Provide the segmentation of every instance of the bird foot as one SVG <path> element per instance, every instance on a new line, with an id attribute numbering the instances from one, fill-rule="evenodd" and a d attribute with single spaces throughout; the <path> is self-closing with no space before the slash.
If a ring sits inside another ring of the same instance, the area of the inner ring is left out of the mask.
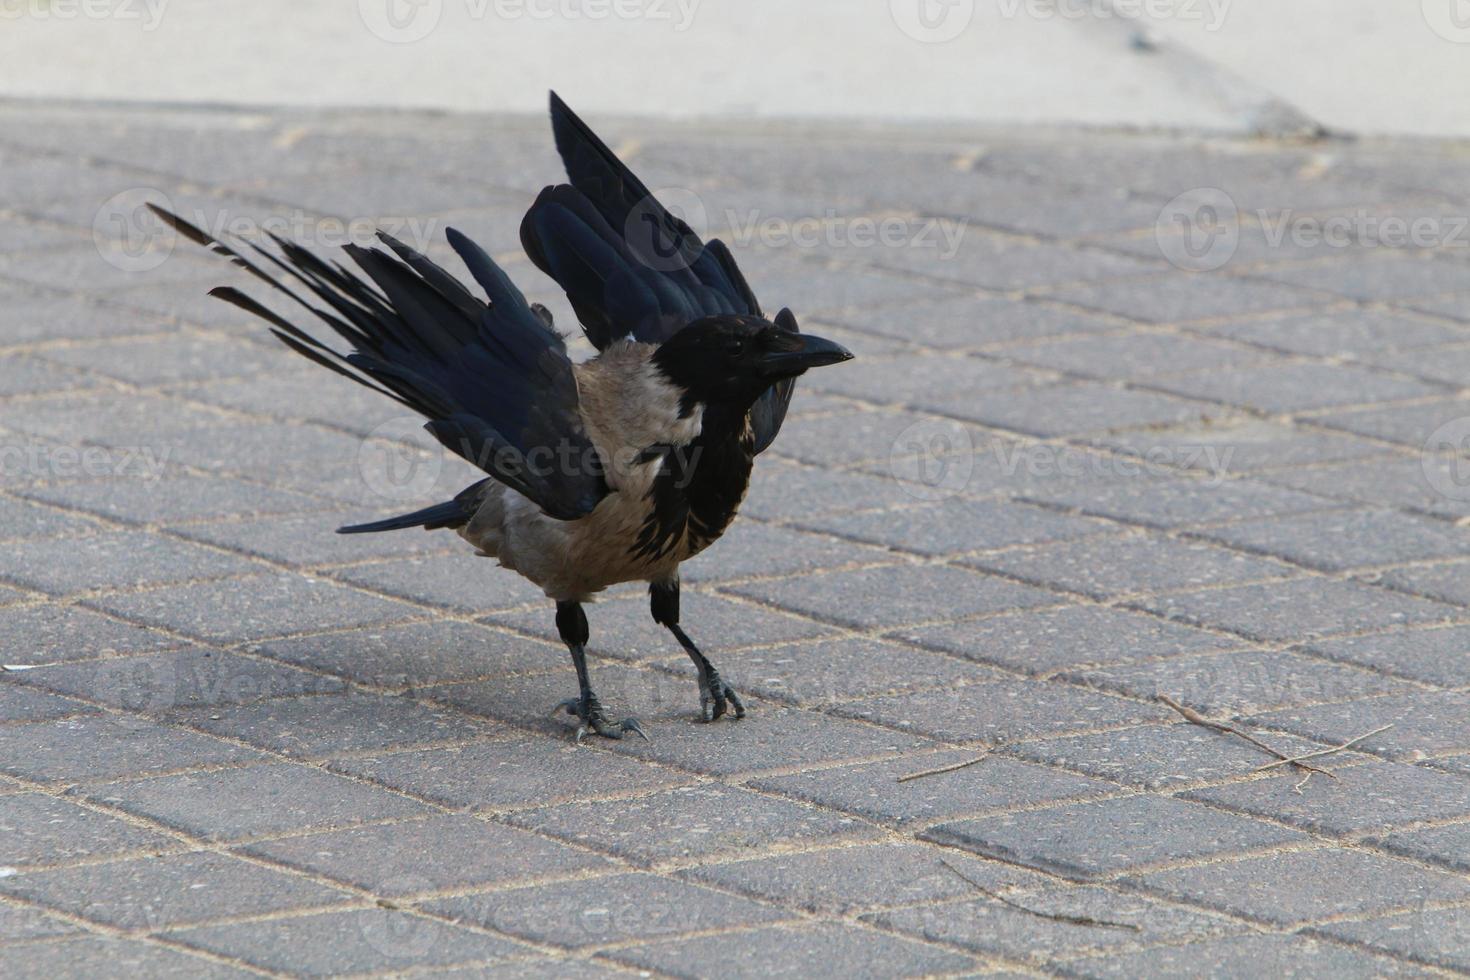
<path id="1" fill-rule="evenodd" d="M 734 707 L 733 719 L 742 719 L 745 714 L 743 703 L 735 690 L 726 683 L 712 666 L 708 671 L 699 678 L 700 699 L 703 719 L 706 722 L 711 722 L 725 715 L 728 708 Z"/>
<path id="2" fill-rule="evenodd" d="M 578 744 L 590 733 L 612 739 L 622 739 L 627 732 L 634 732 L 648 742 L 648 737 L 635 718 L 627 718 L 614 723 L 607 719 L 600 702 L 594 694 L 586 697 L 570 698 L 556 705 L 552 712 L 553 717 L 564 710 L 580 721 L 574 738 Z"/>

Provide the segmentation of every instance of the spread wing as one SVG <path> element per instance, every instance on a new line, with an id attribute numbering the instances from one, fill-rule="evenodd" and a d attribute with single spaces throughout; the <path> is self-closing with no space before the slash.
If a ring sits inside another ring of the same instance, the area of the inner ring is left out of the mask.
<path id="1" fill-rule="evenodd" d="M 724 243 L 715 238 L 706 244 L 681 218 L 671 213 L 556 94 L 551 94 L 551 117 L 556 144 L 572 183 L 545 188 L 522 222 L 521 237 L 527 256 L 564 289 L 590 341 L 600 350 L 617 339 L 629 337 L 658 345 L 695 319 L 720 314 L 762 315 L 758 302 Z M 758 453 L 771 443 L 782 424 L 795 384 L 785 380 L 763 395 L 751 414 Z M 797 330 L 795 317 L 785 309 L 774 320 L 782 329 Z"/>
<path id="2" fill-rule="evenodd" d="M 537 504 L 551 517 L 572 521 L 590 512 L 608 491 L 596 454 L 582 424 L 576 383 L 563 340 L 534 312 L 518 289 L 481 248 L 454 230 L 447 232 L 451 244 L 489 298 L 480 301 L 454 277 L 421 254 L 381 232 L 378 237 L 392 252 L 352 245 L 343 248 L 366 279 L 339 263 L 328 263 L 297 244 L 272 236 L 279 253 L 245 241 L 240 248 L 215 239 L 177 216 L 153 208 L 181 234 L 224 255 L 319 318 L 352 347 L 342 355 L 232 286 L 210 292 L 270 322 L 274 336 L 303 356 L 395 400 L 428 419 L 426 427 L 442 444 Z M 305 288 L 305 295 L 271 273 L 283 273 Z"/>

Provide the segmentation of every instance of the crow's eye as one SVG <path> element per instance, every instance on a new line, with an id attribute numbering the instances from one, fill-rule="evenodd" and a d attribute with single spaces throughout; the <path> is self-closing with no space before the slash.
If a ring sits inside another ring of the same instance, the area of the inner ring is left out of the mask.
<path id="1" fill-rule="evenodd" d="M 738 357 L 744 352 L 745 346 L 744 339 L 736 338 L 726 342 L 726 353 L 731 357 Z"/>

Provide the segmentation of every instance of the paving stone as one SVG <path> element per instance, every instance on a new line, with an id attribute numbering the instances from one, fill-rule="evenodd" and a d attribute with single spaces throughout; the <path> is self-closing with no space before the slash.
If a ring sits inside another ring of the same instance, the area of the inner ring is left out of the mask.
<path id="1" fill-rule="evenodd" d="M 84 340 L 171 332 L 176 328 L 159 318 L 145 314 L 101 306 L 90 297 L 45 295 L 27 292 L 6 294 L 5 310 L 0 311 L 0 335 L 13 345 L 61 339 Z"/>
<path id="2" fill-rule="evenodd" d="M 1053 380 L 1055 375 L 1008 363 L 964 355 L 915 354 L 905 353 L 898 356 L 874 359 L 859 359 L 852 367 L 825 377 L 819 374 L 802 383 L 817 390 L 886 405 L 912 406 L 926 402 L 935 391 L 1007 389 Z"/>
<path id="3" fill-rule="evenodd" d="M 905 491 L 900 483 L 885 472 L 882 476 L 847 471 L 836 473 L 814 467 L 780 462 L 775 457 L 781 450 L 773 448 L 753 470 L 750 489 L 739 513 L 762 520 L 807 519 L 819 514 L 864 510 L 912 502 L 913 498 Z M 747 527 L 742 522 L 730 533 L 741 534 Z M 691 564 L 691 570 L 701 563 L 697 556 Z"/>
<path id="4" fill-rule="evenodd" d="M 543 737 L 519 736 L 446 748 L 419 750 L 335 760 L 331 768 L 454 808 L 495 809 L 553 804 L 631 792 L 645 792 L 689 782 L 689 777 L 566 740 L 550 740 Z"/>
<path id="5" fill-rule="evenodd" d="M 446 620 L 399 626 L 368 628 L 270 641 L 250 648 L 261 655 L 346 678 L 354 683 L 390 688 L 408 688 L 562 667 L 567 658 L 564 648 L 534 643 L 480 625 Z"/>
<path id="6" fill-rule="evenodd" d="M 592 960 L 552 958 L 527 960 L 523 959 L 503 964 L 479 965 L 447 970 L 434 974 L 444 980 L 601 980 L 643 976 L 642 972 L 621 969 L 600 957 Z"/>
<path id="7" fill-rule="evenodd" d="M 1252 774 L 1258 767 L 1273 760 L 1261 750 L 1234 737 L 1183 724 L 1150 725 L 1118 731 L 1023 743 L 1005 748 L 1013 756 L 1152 791 L 1168 789 L 1203 781 L 1213 781 Z M 1301 754 L 1321 748 L 1316 743 L 1281 735 L 1272 735 L 1266 741 L 1288 754 Z"/>
<path id="8" fill-rule="evenodd" d="M 296 574 L 268 573 L 224 581 L 91 598 L 88 603 L 120 617 L 163 627 L 209 642 L 232 643 L 345 626 L 377 626 L 414 616 L 417 610 L 412 606 Z"/>
<path id="9" fill-rule="evenodd" d="M 236 763 L 260 758 L 260 754 L 210 737 L 131 718 L 123 719 L 98 716 L 83 716 L 22 726 L 0 726 L 0 770 L 22 778 L 44 782 L 94 780 L 177 770 L 194 766 Z"/>
<path id="10" fill-rule="evenodd" d="M 1459 823 L 1445 826 L 1398 832 L 1372 839 L 1372 843 L 1398 854 L 1418 860 L 1441 865 L 1462 873 L 1470 870 L 1470 823 Z"/>
<path id="11" fill-rule="evenodd" d="M 0 258 L 0 275 L 19 283 L 93 294 L 138 285 L 145 275 L 157 282 L 181 283 L 207 281 L 214 274 L 207 263 L 177 255 L 169 256 L 158 267 L 145 271 L 136 267 L 137 256 L 99 248 L 94 241 L 31 253 L 10 253 Z M 90 195 L 84 209 L 95 218 L 99 204 L 111 195 L 120 184 L 108 182 L 106 190 Z M 61 218 L 53 211 L 36 211 L 44 217 Z M 136 187 L 135 178 L 124 177 L 125 187 Z"/>
<path id="12" fill-rule="evenodd" d="M 84 931 L 67 921 L 31 908 L 4 906 L 0 908 L 0 941 L 7 943 L 18 941 L 74 935 Z M 7 975 L 18 975 L 19 964 L 10 962 L 11 958 L 23 961 L 25 947 L 21 946 L 0 947 L 0 968 L 6 969 Z"/>
<path id="13" fill-rule="evenodd" d="M 1026 495 L 1039 501 L 1075 508 L 1086 514 L 1101 516 L 1154 528 L 1169 529 L 1190 525 L 1323 510 L 1341 505 L 1323 497 L 1287 490 L 1256 481 L 1234 480 L 1221 483 L 1187 478 L 1167 479 L 1139 476 L 1102 487 L 1056 484 L 1031 490 Z"/>
<path id="14" fill-rule="evenodd" d="M 916 842 L 889 843 L 885 842 L 695 866 L 683 872 L 690 879 L 819 914 L 844 915 L 887 907 L 939 901 L 970 895 L 974 887 L 945 866 L 946 861 L 992 890 L 1045 884 L 1047 879 L 1010 865 L 979 859 Z"/>
<path id="15" fill-rule="evenodd" d="M 720 962 L 722 974 L 734 977 L 808 977 L 826 972 L 855 977 L 917 977 L 960 970 L 972 966 L 972 960 L 966 956 L 851 925 L 834 923 L 790 928 L 771 928 L 632 946 L 616 952 L 617 959 L 674 976 L 691 977 L 701 976 L 700 963 Z"/>
<path id="16" fill-rule="evenodd" d="M 1151 382 L 1156 386 L 1171 392 L 1275 414 L 1371 403 L 1429 397 L 1446 393 L 1441 386 L 1351 366 L 1308 363 L 1286 363 L 1279 365 L 1262 365 L 1174 376 Z"/>
<path id="17" fill-rule="evenodd" d="M 378 788 L 304 766 L 288 764 L 271 764 L 97 785 L 86 789 L 86 797 L 208 840 L 223 841 L 296 831 L 309 827 L 332 826 L 413 816 L 430 812 L 428 807 Z"/>
<path id="18" fill-rule="evenodd" d="M 772 450 L 783 457 L 818 466 L 844 466 L 866 460 L 889 460 L 896 446 L 903 445 L 914 427 L 936 425 L 936 417 L 930 413 L 893 409 L 878 411 L 858 411 L 803 419 L 789 427 L 783 426 L 780 440 Z M 938 424 L 945 425 L 945 420 L 939 419 Z"/>
<path id="19" fill-rule="evenodd" d="M 1470 694 L 1449 692 L 1399 694 L 1343 704 L 1295 708 L 1264 714 L 1253 719 L 1257 724 L 1288 731 L 1329 744 L 1339 744 L 1384 724 L 1393 724 L 1392 728 L 1356 744 L 1358 749 L 1398 760 L 1416 760 L 1426 754 L 1449 754 L 1470 749 Z"/>
<path id="20" fill-rule="evenodd" d="M 720 722 L 716 739 L 711 737 L 710 725 L 692 723 L 689 716 L 696 702 L 693 690 L 689 690 L 686 717 L 640 719 L 650 741 L 625 739 L 612 747 L 614 751 L 660 762 L 699 773 L 726 776 L 744 772 L 813 765 L 932 747 L 932 743 L 922 738 L 789 707 L 744 699 L 750 717 L 737 724 Z M 744 722 L 758 718 L 754 725 Z"/>
<path id="21" fill-rule="evenodd" d="M 1061 596 L 948 566 L 905 566 L 850 571 L 822 572 L 795 579 L 774 580 L 730 587 L 731 592 L 818 618 L 862 629 L 899 626 L 904 624 L 955 618 L 1058 603 Z"/>
<path id="22" fill-rule="evenodd" d="M 57 870 L 31 872 L 0 879 L 0 892 L 116 928 L 158 930 L 228 916 L 254 915 L 337 904 L 353 897 L 347 893 L 224 855 L 207 852 L 195 852 Z"/>
<path id="23" fill-rule="evenodd" d="M 344 685 L 339 680 L 228 653 L 194 648 L 177 651 L 38 667 L 13 674 L 15 682 L 88 699 L 133 712 L 158 713 L 178 707 L 246 703 L 275 697 L 342 692 Z"/>
<path id="24" fill-rule="evenodd" d="M 0 864 L 12 869 L 67 863 L 86 859 L 146 850 L 165 849 L 177 842 L 158 833 L 133 826 L 122 820 L 63 800 L 37 793 L 19 793 L 0 797 Z"/>
<path id="25" fill-rule="evenodd" d="M 26 671 L 14 669 L 13 665 L 5 674 L 7 680 L 16 679 L 13 683 L 0 683 L 0 722 L 25 722 L 64 718 L 77 715 L 97 713 L 97 709 L 85 703 L 39 691 L 19 688 L 19 678 L 24 677 Z"/>
<path id="26" fill-rule="evenodd" d="M 1385 455 L 1390 447 L 1343 435 L 1253 417 L 1232 417 L 1224 419 L 1207 419 L 1198 425 L 1187 425 L 1164 429 L 1149 429 L 1102 435 L 1096 441 L 1159 465 L 1179 466 L 1203 472 L 1219 480 L 1260 469 L 1307 465 Z"/>
<path id="27" fill-rule="evenodd" d="M 388 511 L 367 514 L 357 511 L 335 511 L 294 517 L 279 516 L 250 520 L 184 525 L 169 528 L 170 532 L 186 538 L 296 567 L 307 567 L 377 559 L 448 554 L 464 545 L 459 539 L 442 535 L 406 532 L 401 534 L 347 535 L 334 534 L 336 527 L 390 516 Z"/>
<path id="28" fill-rule="evenodd" d="M 1262 976 L 1293 977 L 1328 976 L 1366 980 L 1387 977 L 1422 976 L 1416 967 L 1302 935 L 1252 935 L 1232 937 L 1068 961 L 1063 968 L 1068 976 L 1105 978 L 1112 977 L 1134 977 L 1150 973 L 1199 977 Z"/>
<path id="29" fill-rule="evenodd" d="M 0 366 L 0 397 L 96 387 L 101 383 L 99 379 L 83 372 L 56 365 L 37 357 L 21 354 L 9 355 Z"/>
<path id="30" fill-rule="evenodd" d="M 924 831 L 923 838 L 1082 881 L 1185 859 L 1201 859 L 1308 840 L 1304 834 L 1167 797 L 1137 796 L 1111 800 L 1064 805 L 1043 810 L 993 816 L 940 825 Z M 1108 841 L 1112 844 L 1099 849 L 1097 841 Z"/>
<path id="31" fill-rule="evenodd" d="M 332 577 L 377 592 L 462 613 L 480 614 L 546 600 L 543 592 L 533 584 L 500 568 L 497 563 L 475 556 L 465 544 L 464 549 L 448 554 L 352 566 L 331 572 Z"/>
<path id="32" fill-rule="evenodd" d="M 1012 291 L 1047 285 L 1086 281 L 1154 271 L 1159 264 L 1096 249 L 1085 249 L 987 234 L 976 228 L 966 227 L 952 255 L 944 248 L 885 249 L 876 257 L 877 264 L 944 280 L 954 281 L 1000 291 Z"/>
<path id="33" fill-rule="evenodd" d="M 1401 444 L 1420 450 L 1435 430 L 1448 423 L 1470 416 L 1470 402 L 1455 397 L 1409 404 L 1312 415 L 1312 423 Z"/>
<path id="34" fill-rule="evenodd" d="M 1025 680 L 1004 680 L 920 693 L 855 701 L 832 708 L 836 712 L 946 740 L 968 742 L 982 739 L 991 744 L 1122 726 L 1162 718 L 1161 708 L 1059 684 Z"/>
<path id="35" fill-rule="evenodd" d="M 638 872 L 434 900 L 422 904 L 431 913 L 538 942 L 574 949 L 603 944 L 778 921 L 791 917 L 767 905 L 679 881 Z"/>
<path id="36" fill-rule="evenodd" d="M 1462 330 L 1433 319 L 1395 310 L 1346 310 L 1300 316 L 1244 320 L 1206 327 L 1208 334 L 1291 353 L 1323 357 L 1339 357 L 1377 360 L 1374 356 L 1389 351 L 1434 347 L 1467 339 Z"/>
<path id="37" fill-rule="evenodd" d="M 1288 486 L 1330 498 L 1398 508 L 1456 520 L 1470 515 L 1470 499 L 1460 499 L 1466 495 L 1457 492 L 1446 493 L 1445 488 L 1458 486 L 1456 470 L 1460 463 L 1417 453 L 1414 458 L 1379 457 L 1371 466 L 1355 463 L 1277 471 L 1261 476 L 1262 481 Z"/>
<path id="38" fill-rule="evenodd" d="M 312 758 L 349 752 L 373 751 L 395 746 L 465 739 L 491 734 L 494 730 L 478 721 L 442 711 L 404 698 L 349 693 L 273 700 L 250 704 L 177 709 L 173 714 L 176 719 L 211 732 L 294 757 Z"/>
<path id="39" fill-rule="evenodd" d="M 1295 574 L 1294 569 L 1273 560 L 1253 557 L 1199 541 L 1168 538 L 1155 534 L 1137 536 L 1096 538 L 1057 543 L 968 559 L 966 563 L 1038 585 L 1060 588 L 1103 600 L 1139 593 L 1195 588 L 1277 578 Z"/>
<path id="40" fill-rule="evenodd" d="M 1001 677 L 987 667 L 881 640 L 845 638 L 733 650 L 721 649 L 711 655 L 723 677 L 739 691 L 808 707 L 824 707 L 843 700 L 925 689 Z M 682 653 L 657 665 L 687 678 L 695 684 L 694 666 Z"/>
<path id="41" fill-rule="evenodd" d="M 1447 563 L 1387 570 L 1376 576 L 1378 582 L 1399 590 L 1459 605 L 1470 605 L 1470 590 L 1464 578 L 1467 562 L 1459 561 Z"/>
<path id="42" fill-rule="evenodd" d="M 1174 899 L 1219 910 L 1273 926 L 1289 926 L 1349 914 L 1363 915 L 1419 906 L 1427 902 L 1464 900 L 1470 892 L 1470 882 L 1455 876 L 1386 857 L 1336 848 L 1282 853 L 1144 874 L 1136 880 L 1144 887 Z"/>
<path id="43" fill-rule="evenodd" d="M 395 910 L 366 909 L 172 931 L 166 934 L 168 939 L 262 967 L 301 976 L 335 976 L 414 967 L 505 960 L 533 952 L 524 945 Z"/>
<path id="44" fill-rule="evenodd" d="M 36 605 L 0 609 L 0 630 L 6 638 L 4 657 L 6 664 L 33 666 L 121 653 L 135 653 L 179 647 L 184 641 L 136 625 L 124 623 L 92 611 L 73 606 Z"/>
<path id="45" fill-rule="evenodd" d="M 457 890 L 615 867 L 608 860 L 517 829 L 459 814 L 376 826 L 357 827 L 257 843 L 244 848 L 248 853 L 342 882 L 381 895 L 397 897 L 426 891 Z"/>
<path id="46" fill-rule="evenodd" d="M 178 335 L 157 339 L 118 339 L 77 346 L 47 349 L 39 355 L 48 361 L 141 386 L 150 386 L 179 381 L 260 373 L 278 364 L 280 355 L 264 345 L 202 335 Z"/>
<path id="47" fill-rule="evenodd" d="M 173 540 L 145 531 L 121 531 L 95 535 L 45 539 L 21 542 L 11 547 L 12 564 L 0 573 L 1 578 L 29 588 L 59 596 L 97 589 L 154 585 L 231 576 L 259 570 L 261 566 L 240 557 Z"/>
<path id="48" fill-rule="evenodd" d="M 56 472 L 56 476 L 101 476 L 130 475 L 154 476 L 159 465 L 166 465 L 172 454 L 171 438 L 195 426 L 219 425 L 229 417 L 212 409 L 145 392 L 133 392 L 124 401 L 113 388 L 85 392 L 49 394 L 6 405 L 0 403 L 0 422 L 15 431 L 79 447 L 83 444 L 131 451 L 140 458 L 130 466 L 95 474 L 78 459 L 71 473 Z M 117 454 L 125 462 L 126 453 Z"/>
<path id="49" fill-rule="evenodd" d="M 748 603 L 702 592 L 683 591 L 680 600 L 681 626 L 719 662 L 717 654 L 725 649 L 830 636 L 834 631 L 829 627 Z M 652 620 L 647 595 L 640 589 L 632 595 L 621 595 L 587 608 L 591 639 L 588 649 L 592 653 L 624 660 L 639 660 L 681 651 L 671 634 Z M 546 662 L 550 665 L 562 663 L 565 648 L 556 629 L 553 605 L 543 595 L 532 608 L 489 616 L 485 621 L 535 636 L 561 647 L 557 659 Z"/>
<path id="50" fill-rule="evenodd" d="M 1397 631 L 1367 636 L 1315 642 L 1307 647 L 1313 654 L 1344 662 L 1358 664 L 1393 675 L 1447 687 L 1462 687 L 1470 683 L 1470 627 L 1452 627 L 1443 629 Z"/>
<path id="51" fill-rule="evenodd" d="M 56 942 L 28 944 L 0 949 L 0 969 L 17 980 L 29 980 L 66 975 L 91 976 L 114 975 L 146 976 L 166 980 L 243 980 L 254 975 L 246 971 L 167 947 L 135 940 L 100 936 L 85 936 Z"/>
<path id="52" fill-rule="evenodd" d="M 1030 674 L 1045 675 L 1064 669 L 1093 664 L 1108 664 L 1182 655 L 1202 651 L 1216 651 L 1239 646 L 1238 641 L 1129 611 L 1095 606 L 1072 606 L 1059 609 L 1027 612 L 894 634 L 905 641 Z"/>
<path id="53" fill-rule="evenodd" d="M 231 479 L 193 476 L 166 476 L 156 480 L 86 481 L 29 489 L 25 494 L 39 500 L 130 523 L 153 524 L 161 518 L 171 521 L 193 520 L 251 515 L 296 513 L 321 509 L 326 505 L 318 499 L 301 494 Z"/>
<path id="54" fill-rule="evenodd" d="M 1262 641 L 1291 641 L 1405 625 L 1444 622 L 1460 616 L 1453 607 L 1357 583 L 1314 578 L 1304 578 L 1266 584 L 1250 585 L 1140 599 L 1137 604 L 1166 617 L 1195 625 L 1216 627 Z"/>
<path id="55" fill-rule="evenodd" d="M 568 803 L 537 810 L 518 811 L 505 817 L 513 824 L 645 865 L 676 859 L 704 859 L 772 845 L 835 839 L 864 839 L 876 836 L 876 831 L 857 820 L 727 786 L 710 784 L 672 789 L 608 805 L 604 803 Z"/>
<path id="56" fill-rule="evenodd" d="M 6 497 L 0 497 L 0 517 L 4 530 L 0 532 L 6 538 L 26 538 L 91 531 L 95 531 L 98 525 L 84 516 L 64 513 L 57 509 Z"/>
<path id="57" fill-rule="evenodd" d="M 1464 778 L 1408 765 L 1374 762 L 1335 770 L 1336 756 L 1321 759 L 1319 764 L 1334 771 L 1337 778 L 1322 781 L 1325 785 L 1312 787 L 1310 793 L 1294 791 L 1301 775 L 1291 775 L 1190 791 L 1182 797 L 1296 826 L 1313 833 L 1337 836 L 1390 828 L 1424 821 L 1449 819 L 1470 814 L 1470 800 Z"/>
<path id="58" fill-rule="evenodd" d="M 890 562 L 895 558 L 885 551 L 817 534 L 808 534 L 796 529 L 743 521 L 729 531 L 722 546 L 710 549 L 680 567 L 681 578 L 686 582 L 711 583 L 757 576 L 781 576 L 843 566 Z"/>
<path id="59" fill-rule="evenodd" d="M 1277 311 L 1307 310 L 1330 301 L 1322 292 L 1295 288 L 1275 283 L 1213 275 L 1180 276 L 1176 274 L 1157 278 L 1135 278 L 1068 287 L 1049 294 L 1050 298 L 1148 323 L 1176 323 L 1218 317 L 1229 317 Z"/>
<path id="60" fill-rule="evenodd" d="M 1114 387 L 1096 382 L 1042 385 L 1002 392 L 939 394 L 928 396 L 920 406 L 994 427 L 1041 438 L 1072 436 L 1138 427 L 1167 425 L 1197 421 L 1213 411 L 1205 404 L 1155 392 Z"/>
<path id="61" fill-rule="evenodd" d="M 1346 940 L 1385 953 L 1459 972 L 1470 970 L 1470 929 L 1467 925 L 1465 908 L 1459 908 L 1421 911 L 1359 921 L 1348 921 L 1316 927 L 1313 932 Z"/>
<path id="62" fill-rule="evenodd" d="M 926 300 L 918 316 L 898 317 L 881 311 L 849 310 L 841 312 L 839 322 L 862 330 L 942 349 L 973 348 L 1014 341 L 1117 329 L 1118 324 L 1103 317 L 1033 302 L 963 296 Z"/>
<path id="63" fill-rule="evenodd" d="M 969 766 L 900 783 L 898 778 L 975 760 L 980 754 L 974 750 L 953 750 L 932 754 L 910 754 L 897 759 L 758 778 L 750 782 L 753 786 L 882 822 L 906 825 L 1069 800 L 1102 797 L 1117 791 L 1116 786 L 993 755 Z"/>
<path id="64" fill-rule="evenodd" d="M 1448 523 L 1385 510 L 1350 509 L 1235 523 L 1225 527 L 1200 531 L 1200 535 L 1240 549 L 1280 558 L 1323 571 L 1342 571 L 1354 568 L 1457 556 L 1470 549 L 1470 534 Z"/>
<path id="65" fill-rule="evenodd" d="M 1363 301 L 1390 301 L 1435 295 L 1466 287 L 1466 276 L 1461 263 L 1444 260 L 1432 255 L 1404 254 L 1408 250 L 1378 248 L 1321 262 L 1274 268 L 1261 274 L 1266 277 L 1290 283 L 1295 286 L 1333 292 Z"/>
<path id="66" fill-rule="evenodd" d="M 1004 356 L 1024 364 L 1097 379 L 1137 380 L 1209 368 L 1213 370 L 1248 367 L 1267 358 L 1264 352 L 1176 334 L 1132 333 L 1123 335 L 1081 337 L 1005 349 Z"/>
<path id="67" fill-rule="evenodd" d="M 1411 351 L 1381 356 L 1375 359 L 1375 363 L 1383 368 L 1456 387 L 1463 386 L 1470 364 L 1470 350 L 1463 346 L 1435 348 L 1421 351 Z"/>
<path id="68" fill-rule="evenodd" d="M 1103 522 L 1063 515 L 1037 507 L 1005 501 L 977 501 L 952 496 L 944 501 L 899 509 L 848 515 L 834 515 L 801 523 L 806 528 L 857 539 L 899 550 L 934 556 L 1078 538 L 1107 532 L 1110 528 Z"/>
<path id="69" fill-rule="evenodd" d="M 1037 891 L 1001 893 L 1030 913 L 987 897 L 968 902 L 932 905 L 875 914 L 869 917 L 883 927 L 936 942 L 959 946 L 978 953 L 1041 964 L 1060 954 L 1071 955 L 1112 951 L 1147 943 L 1174 942 L 1193 937 L 1227 934 L 1240 927 L 1225 919 L 1156 902 L 1142 896 L 1119 893 L 1096 887 L 1071 888 L 1054 886 Z M 1059 921 L 1047 916 L 1066 916 L 1098 920 L 1098 925 Z"/>
<path id="70" fill-rule="evenodd" d="M 1355 698 L 1408 690 L 1409 685 L 1383 675 L 1349 666 L 1339 666 L 1289 652 L 1238 651 L 1224 654 L 1179 657 L 1162 663 L 1107 667 L 1069 672 L 1065 679 L 1147 700 L 1165 695 L 1210 716 L 1248 714 L 1296 704 Z"/>

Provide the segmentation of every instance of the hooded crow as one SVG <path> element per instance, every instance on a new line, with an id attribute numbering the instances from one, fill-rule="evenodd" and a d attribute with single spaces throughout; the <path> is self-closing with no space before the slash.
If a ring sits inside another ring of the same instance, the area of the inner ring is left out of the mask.
<path id="1" fill-rule="evenodd" d="M 722 536 L 743 501 L 754 457 L 769 446 L 781 427 L 797 375 L 853 356 L 838 344 L 801 332 L 787 308 L 767 319 L 723 242 L 703 242 L 686 223 L 666 210 L 594 133 L 552 92 L 552 130 L 571 183 L 544 188 L 521 223 L 526 255 L 564 290 L 597 356 L 574 365 L 547 309 L 530 303 L 483 249 L 451 228 L 447 240 L 488 298 L 482 300 L 428 258 L 380 231 L 383 248 L 344 247 L 358 272 L 272 234 L 273 246 L 218 241 L 176 215 L 154 209 L 181 234 L 229 258 L 323 321 L 352 348 L 344 355 L 232 286 L 210 291 L 270 323 L 273 335 L 298 353 L 420 413 L 439 442 L 490 474 L 451 500 L 396 518 L 340 528 L 346 535 L 417 527 L 455 530 L 479 552 L 537 584 L 556 604 L 556 624 L 576 668 L 580 694 L 556 706 L 578 718 L 577 741 L 590 732 L 613 739 L 642 730 L 634 719 L 611 722 L 591 687 L 584 650 L 590 633 L 582 605 L 609 585 L 647 580 L 653 619 L 670 631 L 696 665 L 703 720 L 744 716 L 742 700 L 679 625 L 679 566 Z"/>

